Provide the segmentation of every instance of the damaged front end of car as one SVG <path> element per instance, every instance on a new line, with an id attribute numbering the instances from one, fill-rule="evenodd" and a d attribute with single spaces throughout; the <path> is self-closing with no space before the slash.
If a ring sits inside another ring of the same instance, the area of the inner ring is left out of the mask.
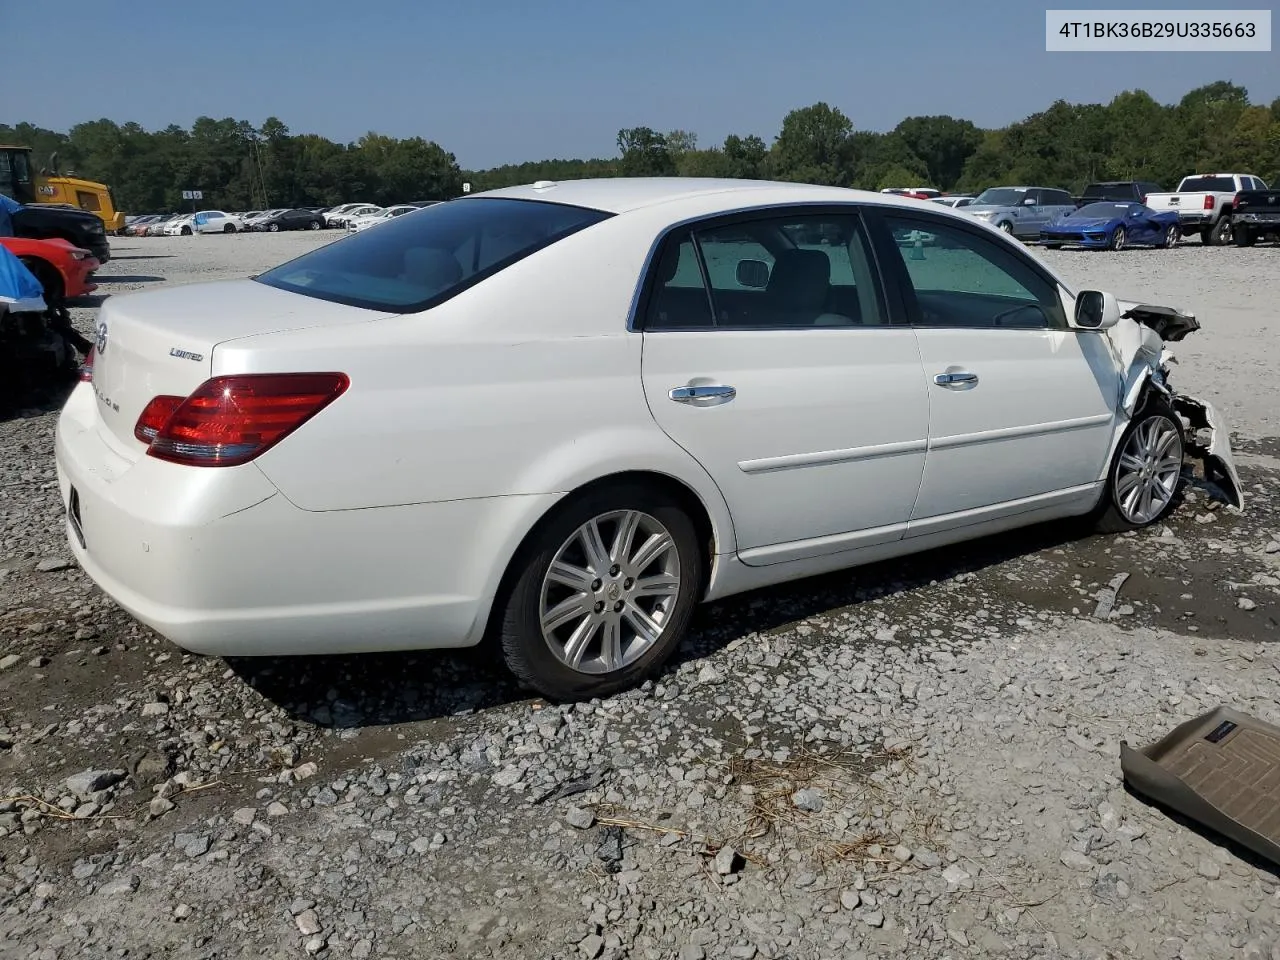
<path id="1" fill-rule="evenodd" d="M 1219 412 L 1207 401 L 1176 392 L 1170 384 L 1170 364 L 1177 362 L 1166 344 L 1180 341 L 1201 328 L 1194 315 L 1171 307 L 1133 303 L 1121 303 L 1121 322 L 1108 331 L 1126 371 L 1123 401 L 1124 414 L 1130 418 L 1153 398 L 1162 397 L 1186 423 L 1187 452 L 1202 462 L 1205 480 L 1218 488 L 1228 503 L 1243 510 L 1243 491 L 1230 445 L 1229 428 Z"/>

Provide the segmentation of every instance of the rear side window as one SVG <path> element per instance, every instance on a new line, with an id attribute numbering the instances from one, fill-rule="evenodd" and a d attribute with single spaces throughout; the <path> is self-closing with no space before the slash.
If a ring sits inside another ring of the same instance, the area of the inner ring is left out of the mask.
<path id="1" fill-rule="evenodd" d="M 1073 205 L 1070 195 L 1066 192 L 1061 190 L 1047 189 L 1041 191 L 1042 198 L 1041 205 L 1048 205 L 1069 206 Z"/>
<path id="2" fill-rule="evenodd" d="M 516 262 L 572 234 L 612 216 L 608 212 L 547 202 L 496 198 L 475 198 L 443 203 L 388 219 L 383 225 L 320 248 L 258 276 L 257 281 L 295 293 L 362 308 L 403 313 L 415 312 L 435 306 Z"/>

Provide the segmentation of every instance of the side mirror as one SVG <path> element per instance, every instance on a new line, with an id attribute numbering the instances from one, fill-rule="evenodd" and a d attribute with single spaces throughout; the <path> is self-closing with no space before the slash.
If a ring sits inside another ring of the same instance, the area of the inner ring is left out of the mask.
<path id="1" fill-rule="evenodd" d="M 1035 198 L 1029 197 L 1023 201 L 1023 206 L 1033 206 L 1037 204 Z"/>
<path id="2" fill-rule="evenodd" d="M 1112 294 L 1094 290 L 1080 291 L 1076 296 L 1072 326 L 1086 330 L 1104 330 L 1115 326 L 1121 317 L 1117 298 Z"/>
<path id="3" fill-rule="evenodd" d="M 745 259 L 738 262 L 736 270 L 737 282 L 742 286 L 757 289 L 761 289 L 767 286 L 770 273 L 769 265 L 765 261 L 752 259 Z"/>

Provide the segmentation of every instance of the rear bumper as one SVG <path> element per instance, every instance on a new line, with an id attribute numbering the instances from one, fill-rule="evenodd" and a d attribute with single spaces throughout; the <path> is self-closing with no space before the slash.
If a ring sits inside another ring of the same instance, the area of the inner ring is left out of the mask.
<path id="1" fill-rule="evenodd" d="M 59 492 L 65 509 L 74 487 L 79 507 L 78 525 L 67 520 L 68 543 L 77 561 L 102 590 L 140 621 L 187 651 L 222 656 L 325 654 L 468 646 L 479 641 L 507 543 L 484 531 L 509 532 L 523 514 L 539 515 L 556 497 L 491 498 L 349 511 L 311 512 L 297 508 L 253 465 L 207 469 L 183 467 L 144 457 L 132 462 L 99 436 L 93 390 L 86 383 L 76 388 L 59 418 L 55 443 Z"/>

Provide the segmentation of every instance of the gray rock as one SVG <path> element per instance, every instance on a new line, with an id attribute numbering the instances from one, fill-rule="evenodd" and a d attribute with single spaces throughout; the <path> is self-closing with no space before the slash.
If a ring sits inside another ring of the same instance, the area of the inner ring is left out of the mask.
<path id="1" fill-rule="evenodd" d="M 871 927 L 876 928 L 883 927 L 885 920 L 885 916 L 882 910 L 876 909 L 862 914 L 861 919 L 864 924 Z"/>
<path id="2" fill-rule="evenodd" d="M 41 560 L 37 563 L 35 568 L 37 572 L 56 572 L 68 569 L 72 566 L 72 562 L 64 558 L 46 558 Z"/>
<path id="3" fill-rule="evenodd" d="M 0 671 L 9 669 L 15 666 L 21 661 L 21 656 L 14 654 L 9 654 L 0 658 Z"/>
<path id="4" fill-rule="evenodd" d="M 840 903 L 843 908 L 851 911 L 857 909 L 862 903 L 861 895 L 855 890 L 844 890 L 840 896 Z"/>
<path id="5" fill-rule="evenodd" d="M 87 770 L 66 778 L 64 785 L 69 791 L 77 796 L 83 797 L 107 789 L 123 780 L 127 774 L 125 770 Z"/>
<path id="6" fill-rule="evenodd" d="M 1221 872 L 1221 868 L 1217 861 L 1210 858 L 1202 858 L 1197 867 L 1197 873 L 1206 879 L 1215 880 L 1219 879 Z"/>
<path id="7" fill-rule="evenodd" d="M 566 813 L 565 819 L 568 824 L 576 829 L 583 830 L 589 829 L 595 822 L 595 816 L 593 812 L 575 805 L 571 805 L 568 809 Z"/>
<path id="8" fill-rule="evenodd" d="M 255 807 L 242 807 L 234 811 L 231 816 L 233 821 L 239 825 L 246 826 L 252 825 L 256 817 L 257 811 Z"/>
<path id="9" fill-rule="evenodd" d="M 791 799 L 794 806 L 803 811 L 815 813 L 823 811 L 824 799 L 821 791 L 814 788 L 803 788 L 793 793 Z"/>
<path id="10" fill-rule="evenodd" d="M 176 805 L 170 800 L 166 798 L 157 796 L 152 799 L 149 804 L 149 813 L 151 817 L 157 818 L 175 809 Z"/>
<path id="11" fill-rule="evenodd" d="M 140 882 L 137 875 L 127 875 L 108 882 L 101 887 L 99 892 L 103 895 L 110 897 L 128 895 L 133 893 L 139 888 Z"/>
<path id="12" fill-rule="evenodd" d="M 721 847 L 714 858 L 713 865 L 716 873 L 722 876 L 726 876 L 737 873 L 741 868 L 744 860 L 732 846 L 726 845 Z"/>
<path id="13" fill-rule="evenodd" d="M 323 928 L 319 919 L 314 909 L 305 909 L 294 917 L 295 923 L 300 934 L 308 937 L 320 933 Z"/>
<path id="14" fill-rule="evenodd" d="M 600 955 L 604 948 L 604 939 L 600 936 L 596 934 L 590 934 L 578 943 L 579 953 L 588 960 L 593 960 Z"/>
<path id="15" fill-rule="evenodd" d="M 699 945 L 690 943 L 682 946 L 678 954 L 678 960 L 705 960 L 706 956 L 704 948 Z"/>
<path id="16" fill-rule="evenodd" d="M 1251 611 L 1256 610 L 1257 606 L 1256 602 L 1247 597 L 1240 597 L 1237 602 L 1238 608 L 1243 611 Z"/>
<path id="17" fill-rule="evenodd" d="M 1085 872 L 1092 871 L 1096 866 L 1096 862 L 1086 855 L 1074 850 L 1069 849 L 1063 852 L 1060 856 L 1060 862 L 1069 868 L 1078 871 Z"/>

